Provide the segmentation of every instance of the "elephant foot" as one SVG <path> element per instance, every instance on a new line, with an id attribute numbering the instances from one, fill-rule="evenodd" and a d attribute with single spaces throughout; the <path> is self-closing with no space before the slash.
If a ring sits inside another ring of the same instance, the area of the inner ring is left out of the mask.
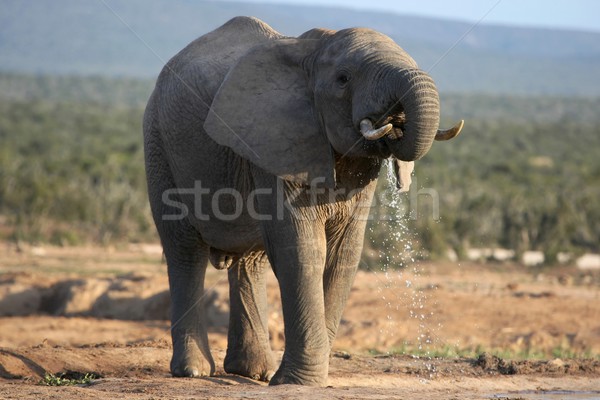
<path id="1" fill-rule="evenodd" d="M 305 373 L 287 367 L 285 361 L 282 361 L 280 367 L 270 381 L 269 385 L 291 384 L 300 385 L 322 387 L 327 385 L 327 367 L 324 373 L 315 372 Z"/>
<path id="2" fill-rule="evenodd" d="M 175 377 L 185 377 L 194 378 L 212 376 L 215 371 L 215 365 L 211 355 L 206 358 L 193 340 L 188 340 L 181 350 L 175 350 L 179 346 L 174 346 L 173 356 L 170 364 L 171 374 Z"/>
<path id="3" fill-rule="evenodd" d="M 262 352 L 258 354 L 256 350 L 238 349 L 231 351 L 228 348 L 224 363 L 224 370 L 228 373 L 247 377 L 256 380 L 269 382 L 275 373 L 274 360 L 270 352 Z"/>

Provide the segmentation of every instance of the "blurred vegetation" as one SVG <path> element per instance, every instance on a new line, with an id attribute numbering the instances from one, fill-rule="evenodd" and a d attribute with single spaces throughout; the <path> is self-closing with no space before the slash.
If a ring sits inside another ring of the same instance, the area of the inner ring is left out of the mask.
<path id="1" fill-rule="evenodd" d="M 600 146 L 600 99 L 541 97 L 519 97 L 468 95 L 442 95 L 443 126 L 450 126 L 462 117 L 467 122 L 460 136 L 449 142 L 436 142 L 429 153 L 416 164 L 416 176 L 410 193 L 398 196 L 403 207 L 401 224 L 407 225 L 409 232 L 418 232 L 412 243 L 413 251 L 425 258 L 441 258 L 451 249 L 461 258 L 469 248 L 500 247 L 514 250 L 517 260 L 526 250 L 538 250 L 544 253 L 546 263 L 554 263 L 559 252 L 577 253 L 600 250 L 600 164 L 598 150 Z M 379 234 L 372 236 L 375 244 L 386 235 L 385 226 L 375 221 L 371 224 Z M 432 189 L 438 198 L 437 219 L 434 211 Z M 404 244 L 395 248 L 402 250 Z"/>
<path id="2" fill-rule="evenodd" d="M 145 81 L 141 90 L 140 81 L 50 77 L 32 77 L 0 75 L 0 213 L 4 228 L 0 231 L 0 235 L 19 241 L 76 244 L 90 241 L 104 243 L 122 240 L 149 240 L 155 238 L 146 195 L 141 126 L 143 98 L 148 96 L 152 85 Z"/>
<path id="3" fill-rule="evenodd" d="M 516 97 L 484 95 L 444 94 L 442 98 L 443 126 L 449 126 L 462 117 L 466 120 L 465 130 L 452 142 L 436 142 L 427 156 L 417 164 L 411 193 L 392 197 L 386 178 L 380 181 L 378 208 L 374 208 L 367 238 L 372 248 L 400 252 L 409 248 L 424 258 L 443 258 L 451 248 L 460 256 L 473 247 L 502 247 L 515 250 L 518 255 L 527 250 L 542 250 L 549 261 L 555 260 L 558 252 L 600 251 L 600 127 L 600 98 Z M 91 241 L 101 243 L 156 240 L 146 195 L 141 126 L 143 108 L 152 88 L 152 81 L 90 77 L 59 77 L 0 74 L 0 238 L 34 242 L 73 244 Z M 434 218 L 435 197 L 438 201 L 439 219 Z M 392 210 L 386 206 L 392 199 L 400 203 Z M 380 222 L 382 214 L 394 217 Z"/>
<path id="4" fill-rule="evenodd" d="M 49 75 L 32 75 L 13 73 L 0 73 L 0 99 L 4 100 L 26 102 L 36 100 L 63 103 L 84 103 L 94 105 L 102 105 L 123 108 L 129 107 L 140 109 L 144 107 L 153 87 L 153 83 L 147 80 L 98 76 L 71 76 Z"/>

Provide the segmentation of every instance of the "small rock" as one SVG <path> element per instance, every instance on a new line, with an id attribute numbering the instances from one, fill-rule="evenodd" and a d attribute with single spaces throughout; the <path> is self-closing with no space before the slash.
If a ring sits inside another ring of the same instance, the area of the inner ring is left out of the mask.
<path id="1" fill-rule="evenodd" d="M 569 275 L 565 274 L 563 274 L 558 277 L 558 281 L 561 285 L 566 286 L 572 286 L 573 282 L 573 277 Z"/>
<path id="2" fill-rule="evenodd" d="M 89 313 L 95 303 L 108 289 L 110 282 L 104 279 L 73 279 L 60 282 L 54 285 L 52 295 L 45 299 L 44 310 L 55 315 L 79 315 Z"/>
<path id="3" fill-rule="evenodd" d="M 23 316 L 33 314 L 39 310 L 42 296 L 39 288 L 33 287 L 25 284 L 17 283 L 0 285 L 0 316 Z"/>
<path id="4" fill-rule="evenodd" d="M 339 351 L 334 353 L 333 352 L 333 357 L 340 358 L 345 359 L 343 360 L 348 360 L 352 358 L 352 356 L 348 353 L 344 351 Z"/>

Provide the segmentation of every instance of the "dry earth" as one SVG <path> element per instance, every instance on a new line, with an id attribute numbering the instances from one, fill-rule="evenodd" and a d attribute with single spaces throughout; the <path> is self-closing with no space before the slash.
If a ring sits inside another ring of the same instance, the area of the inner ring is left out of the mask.
<path id="1" fill-rule="evenodd" d="M 422 263 L 410 271 L 359 272 L 345 312 L 330 364 L 330 385 L 327 389 L 289 386 L 271 387 L 248 379 L 225 374 L 220 367 L 215 377 L 191 380 L 170 378 L 168 371 L 170 348 L 166 270 L 158 246 L 138 245 L 123 249 L 77 248 L 24 248 L 19 251 L 5 243 L 0 249 L 0 398 L 14 399 L 35 398 L 79 399 L 245 398 L 382 399 L 483 399 L 600 398 L 600 273 L 568 267 L 534 270 L 507 264 Z M 226 273 L 210 269 L 208 276 L 207 310 L 212 326 L 209 337 L 218 366 L 222 364 L 226 342 L 228 310 Z M 271 298 L 270 327 L 273 348 L 281 355 L 284 340 L 276 281 L 271 278 L 269 294 Z M 90 385 L 50 387 L 38 384 L 47 372 L 76 378 L 88 372 L 98 376 Z"/>

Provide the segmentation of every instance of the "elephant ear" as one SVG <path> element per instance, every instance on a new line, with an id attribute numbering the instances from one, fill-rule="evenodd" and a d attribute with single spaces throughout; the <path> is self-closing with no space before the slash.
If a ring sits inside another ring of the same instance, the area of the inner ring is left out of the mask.
<path id="1" fill-rule="evenodd" d="M 308 86 L 308 78 L 302 67 L 303 59 L 317 48 L 319 40 L 280 39 L 256 46 L 243 56 L 227 74 L 214 99 L 203 127 L 208 135 L 219 144 L 229 147 L 235 152 L 263 169 L 284 179 L 304 184 L 318 183 L 327 187 L 335 186 L 333 153 L 325 133 L 321 128 L 314 106 L 312 93 Z"/>

